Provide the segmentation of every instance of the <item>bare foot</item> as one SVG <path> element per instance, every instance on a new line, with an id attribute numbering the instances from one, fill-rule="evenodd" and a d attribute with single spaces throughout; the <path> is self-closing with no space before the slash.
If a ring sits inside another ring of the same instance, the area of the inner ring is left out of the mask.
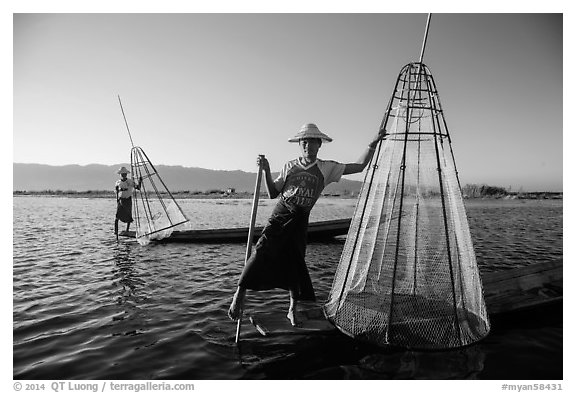
<path id="1" fill-rule="evenodd" d="M 293 309 L 290 309 L 288 312 L 287 317 L 289 320 L 292 326 L 297 327 L 301 326 L 300 325 L 299 321 L 297 320 L 296 313 Z"/>
<path id="2" fill-rule="evenodd" d="M 228 314 L 229 318 L 235 321 L 239 319 L 242 313 L 244 306 L 245 291 L 244 293 L 239 290 L 238 289 L 234 295 L 232 302 L 229 308 Z"/>

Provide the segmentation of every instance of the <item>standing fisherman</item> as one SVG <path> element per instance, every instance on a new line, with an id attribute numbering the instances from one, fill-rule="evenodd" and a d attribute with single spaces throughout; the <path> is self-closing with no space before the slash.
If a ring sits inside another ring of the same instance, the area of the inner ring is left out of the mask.
<path id="1" fill-rule="evenodd" d="M 331 138 L 320 131 L 315 124 L 305 124 L 301 129 L 289 142 L 299 142 L 301 156 L 286 163 L 276 180 L 272 179 L 269 163 L 265 157 L 258 157 L 257 162 L 265 172 L 266 186 L 270 198 L 280 198 L 269 219 L 240 277 L 238 285 L 228 312 L 229 317 L 233 320 L 240 318 L 243 310 L 246 290 L 250 289 L 258 291 L 279 288 L 288 290 L 290 294 L 290 303 L 287 317 L 293 326 L 298 326 L 296 314 L 298 301 L 315 301 L 315 294 L 305 261 L 306 239 L 309 215 L 312 208 L 327 184 L 341 180 L 341 176 L 362 172 L 373 156 L 376 145 L 384 135 L 384 130 L 378 133 L 355 163 L 345 164 L 317 159 L 317 153 L 323 142 L 332 142 Z"/>
<path id="2" fill-rule="evenodd" d="M 116 181 L 115 186 L 117 206 L 116 216 L 114 226 L 114 232 L 118 241 L 118 220 L 127 223 L 126 232 L 129 232 L 130 223 L 133 222 L 132 213 L 132 196 L 135 189 L 139 190 L 143 179 L 140 177 L 138 184 L 135 184 L 134 180 L 127 178 L 128 170 L 123 166 L 116 173 L 122 175 L 120 179 Z"/>

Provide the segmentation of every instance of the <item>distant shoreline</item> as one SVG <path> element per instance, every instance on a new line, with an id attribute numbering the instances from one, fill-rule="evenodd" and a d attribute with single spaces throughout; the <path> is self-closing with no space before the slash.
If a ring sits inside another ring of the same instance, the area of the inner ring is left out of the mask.
<path id="1" fill-rule="evenodd" d="M 59 190 L 55 191 L 49 190 L 47 191 L 13 191 L 13 196 L 29 196 L 52 197 L 88 198 L 96 198 L 115 199 L 115 191 L 61 191 Z M 185 192 L 178 191 L 170 193 L 176 199 L 247 199 L 253 197 L 253 193 L 246 192 L 228 193 L 211 191 L 203 192 Z M 163 193 L 164 197 L 169 195 L 167 193 Z M 265 195 L 262 192 L 261 195 Z"/>
<path id="2" fill-rule="evenodd" d="M 112 191 L 72 191 L 48 190 L 46 191 L 13 191 L 13 197 L 27 196 L 48 197 L 87 198 L 97 198 L 114 199 L 116 194 Z M 547 199 L 563 199 L 563 192 L 512 192 L 493 194 L 493 195 L 478 193 L 467 194 L 463 189 L 464 199 L 532 199 L 536 200 Z M 253 192 L 238 192 L 230 193 L 218 191 L 193 192 L 185 191 L 172 192 L 172 196 L 176 199 L 253 199 Z M 353 194 L 322 194 L 323 198 L 356 199 L 359 194 L 355 193 Z M 267 194 L 261 192 L 260 196 L 266 198 Z"/>

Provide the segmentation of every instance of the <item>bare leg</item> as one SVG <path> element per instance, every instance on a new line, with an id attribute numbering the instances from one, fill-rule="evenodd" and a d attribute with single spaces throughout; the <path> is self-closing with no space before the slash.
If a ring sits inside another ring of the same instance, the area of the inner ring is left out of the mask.
<path id="1" fill-rule="evenodd" d="M 128 232 L 130 227 L 130 222 L 127 223 L 126 232 Z"/>
<path id="2" fill-rule="evenodd" d="M 231 304 L 228 312 L 228 316 L 233 320 L 238 320 L 243 312 L 246 290 L 245 288 L 238 287 L 235 293 Z"/>
<path id="3" fill-rule="evenodd" d="M 118 239 L 118 219 L 115 219 L 114 226 L 114 232 L 116 236 L 117 241 Z"/>
<path id="4" fill-rule="evenodd" d="M 292 325 L 296 327 L 300 325 L 297 319 L 297 300 L 296 300 L 294 291 L 291 288 L 290 293 L 290 304 L 288 312 L 287 317 L 290 321 Z"/>

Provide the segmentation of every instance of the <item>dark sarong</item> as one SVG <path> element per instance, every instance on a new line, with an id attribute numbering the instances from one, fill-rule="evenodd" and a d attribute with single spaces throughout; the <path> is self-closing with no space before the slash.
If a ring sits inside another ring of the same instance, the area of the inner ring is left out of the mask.
<path id="1" fill-rule="evenodd" d="M 129 223 L 133 222 L 132 213 L 132 197 L 126 198 L 119 198 L 117 204 L 116 219 L 117 219 L 125 223 Z"/>
<path id="2" fill-rule="evenodd" d="M 258 291 L 279 288 L 288 290 L 292 289 L 296 300 L 315 301 L 315 294 L 305 261 L 306 240 L 309 216 L 309 212 L 304 212 L 300 210 L 291 210 L 281 199 L 276 206 L 264 229 L 249 259 L 239 280 L 239 286 L 244 288 Z"/>

